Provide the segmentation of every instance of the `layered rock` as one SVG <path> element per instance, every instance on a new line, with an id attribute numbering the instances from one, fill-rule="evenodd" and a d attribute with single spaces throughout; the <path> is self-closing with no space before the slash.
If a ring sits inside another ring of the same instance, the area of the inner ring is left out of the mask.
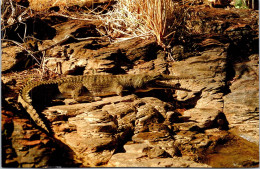
<path id="1" fill-rule="evenodd" d="M 166 52 L 156 45 L 156 38 L 147 39 L 135 38 L 121 43 L 110 44 L 107 38 L 102 36 L 96 29 L 101 30 L 100 23 L 95 23 L 91 21 L 80 21 L 50 16 L 43 20 L 51 25 L 46 26 L 51 33 L 40 42 L 36 40 L 30 46 L 37 50 L 36 54 L 45 54 L 42 61 L 48 70 L 46 74 L 50 72 L 73 75 L 105 73 L 120 74 L 131 74 L 160 72 L 181 77 L 194 76 L 195 79 L 172 80 L 163 83 L 172 85 L 178 83 L 183 87 L 191 90 L 191 92 L 167 89 L 160 89 L 142 93 L 135 93 L 130 95 L 96 98 L 94 102 L 78 104 L 68 99 L 64 101 L 63 105 L 48 107 L 43 112 L 46 121 L 52 129 L 54 135 L 48 135 L 44 133 L 31 122 L 21 107 L 15 103 L 18 91 L 23 79 L 42 78 L 39 70 L 26 71 L 4 74 L 2 78 L 3 84 L 2 88 L 5 106 L 2 112 L 2 130 L 4 141 L 4 166 L 9 167 L 48 167 L 52 166 L 79 167 L 92 167 L 96 166 L 115 167 L 234 167 L 256 166 L 259 162 L 257 154 L 258 150 L 257 145 L 259 140 L 258 73 L 258 63 L 257 44 L 258 38 L 256 34 L 258 27 L 257 12 L 248 10 L 243 12 L 232 9 L 212 9 L 199 7 L 191 10 L 196 17 L 185 22 L 185 27 L 193 34 L 185 39 L 181 39 L 182 36 L 176 38 L 176 43 Z M 9 43 L 4 43 L 2 72 L 24 69 L 18 65 L 27 62 L 26 57 L 20 48 L 12 46 L 8 47 Z M 214 156 L 214 152 L 220 152 L 220 156 Z M 40 28 L 35 34 L 39 36 Z M 50 22 L 54 18 L 56 22 Z"/>
<path id="2" fill-rule="evenodd" d="M 28 119 L 23 119 L 15 117 L 16 118 L 12 118 L 13 114 L 9 111 L 2 111 L 2 122 L 3 144 L 4 142 L 3 149 L 3 156 L 6 158 L 3 161 L 3 166 L 6 167 L 26 167 L 24 168 L 38 167 L 53 166 L 55 159 L 59 159 L 54 155 L 57 153 L 57 149 L 54 144 L 53 140 L 51 140 L 48 136 L 37 129 L 34 128 Z"/>
<path id="3" fill-rule="evenodd" d="M 72 105 L 57 106 L 51 107 L 43 112 L 47 118 L 51 123 L 56 138 L 71 148 L 71 149 L 82 162 L 83 166 L 94 166 L 106 164 L 109 166 L 124 167 L 128 162 L 121 165 L 120 160 L 124 160 L 128 157 L 130 167 L 141 166 L 151 166 L 155 163 L 157 167 L 170 166 L 175 167 L 181 163 L 174 163 L 179 160 L 171 159 L 174 157 L 187 156 L 187 160 L 182 161 L 181 165 L 190 166 L 207 166 L 190 161 L 198 159 L 198 153 L 206 150 L 210 145 L 214 147 L 218 139 L 211 140 L 202 132 L 209 128 L 225 128 L 227 123 L 225 115 L 222 116 L 217 113 L 205 119 L 192 119 L 192 122 L 181 120 L 186 118 L 180 114 L 177 116 L 169 115 L 174 107 L 170 103 L 163 102 L 158 99 L 151 97 L 146 97 L 139 99 L 132 95 L 123 97 L 118 96 L 105 98 L 94 103 L 87 103 Z M 182 138 L 184 133 L 190 133 L 189 139 L 183 140 Z M 162 158 L 163 162 L 160 166 L 154 158 Z M 219 139 L 223 139 L 228 134 L 223 131 Z M 207 128 L 197 127 L 199 123 L 208 125 Z M 139 158 L 145 162 L 138 164 L 134 164 Z M 217 125 L 213 125 L 218 121 L 223 121 Z M 186 124 L 190 127 L 183 128 Z M 119 155 L 123 158 L 117 158 Z M 189 143 L 189 148 L 186 147 Z M 118 159 L 118 162 L 114 161 Z"/>
<path id="4" fill-rule="evenodd" d="M 230 128 L 234 128 L 234 132 L 249 141 L 254 143 L 259 144 L 259 84 L 258 59 L 253 59 L 247 62 L 239 63 L 234 65 L 235 73 L 235 77 L 231 80 L 230 88 L 231 92 L 224 97 L 224 110 L 229 122 L 230 122 Z"/>

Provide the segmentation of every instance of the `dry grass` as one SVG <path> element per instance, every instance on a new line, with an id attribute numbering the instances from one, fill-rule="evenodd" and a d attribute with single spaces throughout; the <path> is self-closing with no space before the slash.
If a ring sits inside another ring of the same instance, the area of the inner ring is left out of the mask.
<path id="1" fill-rule="evenodd" d="M 107 33 L 107 34 L 119 41 L 135 37 L 140 37 L 155 36 L 159 45 L 165 48 L 164 39 L 167 35 L 166 36 L 167 21 L 172 19 L 173 17 L 174 4 L 172 0 L 118 0 L 118 3 L 114 6 L 113 10 L 100 17 L 104 23 Z"/>

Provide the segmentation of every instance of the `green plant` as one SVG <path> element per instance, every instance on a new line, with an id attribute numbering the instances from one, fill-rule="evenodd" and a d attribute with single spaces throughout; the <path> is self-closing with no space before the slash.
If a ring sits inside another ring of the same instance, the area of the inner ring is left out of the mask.
<path id="1" fill-rule="evenodd" d="M 248 7 L 246 3 L 246 0 L 235 0 L 235 8 L 243 8 L 247 9 Z"/>

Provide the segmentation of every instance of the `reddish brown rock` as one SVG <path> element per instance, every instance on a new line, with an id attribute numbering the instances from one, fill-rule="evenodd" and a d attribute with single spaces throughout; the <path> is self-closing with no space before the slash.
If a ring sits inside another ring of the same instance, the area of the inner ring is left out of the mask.
<path id="1" fill-rule="evenodd" d="M 205 164 L 198 163 L 191 161 L 185 160 L 181 158 L 158 158 L 150 159 L 145 156 L 142 156 L 142 154 L 124 153 L 119 153 L 112 156 L 112 157 L 108 164 L 108 167 L 130 167 L 128 166 L 137 167 L 211 167 Z"/>
<path id="2" fill-rule="evenodd" d="M 184 30 L 178 28 L 171 47 L 164 50 L 157 46 L 155 38 L 148 39 L 134 38 L 124 42 L 111 44 L 106 37 L 102 37 L 96 28 L 100 29 L 100 22 L 85 21 L 58 16 L 54 14 L 43 19 L 51 30 L 56 30 L 52 35 L 37 43 L 39 51 L 37 56 L 42 58 L 43 67 L 48 69 L 47 73 L 54 72 L 71 75 L 104 73 L 121 74 L 134 74 L 147 72 L 152 73 L 157 72 L 184 77 L 191 75 L 197 78 L 163 82 L 173 85 L 178 83 L 191 91 L 158 90 L 132 95 L 97 98 L 91 103 L 76 104 L 71 100 L 65 100 L 63 105 L 49 107 L 44 110 L 43 114 L 53 130 L 55 136 L 51 139 L 36 128 L 35 124 L 29 123 L 28 119 L 15 117 L 11 114 L 5 112 L 3 116 L 2 130 L 5 141 L 4 152 L 4 160 L 7 167 L 30 167 L 73 166 L 90 167 L 103 166 L 126 167 L 211 167 L 216 167 L 216 163 L 221 163 L 222 157 L 234 167 L 233 148 L 229 143 L 232 138 L 230 131 L 253 142 L 258 140 L 258 62 L 257 48 L 258 34 L 258 11 L 248 10 L 206 8 L 199 4 L 203 1 L 198 1 L 196 6 L 191 6 L 190 17 L 185 17 L 183 24 Z M 5 105 L 10 104 L 14 108 L 21 108 L 15 104 L 17 95 L 12 90 L 17 90 L 21 84 L 22 79 L 42 78 L 41 69 L 31 69 L 39 72 L 28 74 L 30 70 L 17 73 L 8 74 L 4 74 L 2 80 L 8 85 L 3 87 Z M 239 166 L 253 166 L 259 161 L 253 158 L 258 150 L 251 146 L 247 149 L 247 142 L 242 141 L 244 148 L 234 147 L 239 153 Z M 6 62 L 9 58 L 5 55 L 4 64 L 4 69 L 13 71 L 14 59 Z M 211 157 L 213 152 L 222 153 L 220 158 L 214 156 L 203 161 L 204 157 Z M 23 111 L 17 110 L 13 112 L 22 116 Z M 247 150 L 252 153 L 248 157 L 244 155 Z M 51 7 L 48 3 L 38 7 Z M 231 147 L 226 154 L 225 146 Z M 56 2 L 57 6 L 65 2 Z M 6 50 L 3 54 L 11 54 Z M 11 53 L 12 58 L 18 56 Z M 188 38 L 184 32 L 189 32 Z M 198 163 L 198 161 L 210 164 Z M 30 1 L 32 5 L 36 2 Z M 10 90 L 14 93 L 8 94 Z M 210 162 L 214 159 L 215 163 Z"/>
<path id="3" fill-rule="evenodd" d="M 248 62 L 239 63 L 235 65 L 235 76 L 231 83 L 230 90 L 232 91 L 228 95 L 224 96 L 224 102 L 225 106 L 224 111 L 230 124 L 230 127 L 234 129 L 235 133 L 238 133 L 242 137 L 250 142 L 259 143 L 259 90 L 258 67 L 258 61 L 253 60 Z"/>

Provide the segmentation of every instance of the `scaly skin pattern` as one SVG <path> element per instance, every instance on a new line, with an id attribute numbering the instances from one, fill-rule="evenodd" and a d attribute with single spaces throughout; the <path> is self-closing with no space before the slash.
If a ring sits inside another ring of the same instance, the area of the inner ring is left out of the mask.
<path id="1" fill-rule="evenodd" d="M 44 122 L 40 117 L 38 113 L 32 105 L 32 100 L 29 94 L 34 89 L 41 86 L 53 85 L 53 84 L 57 85 L 60 92 L 63 96 L 67 97 L 71 97 L 78 102 L 83 101 L 93 101 L 90 99 L 96 96 L 118 95 L 122 96 L 123 91 L 129 88 L 135 89 L 150 88 L 171 88 L 177 90 L 183 90 L 190 91 L 176 86 L 165 86 L 157 85 L 157 81 L 167 80 L 182 79 L 189 79 L 194 77 L 179 78 L 179 77 L 161 74 L 152 75 L 148 74 L 139 74 L 133 75 L 127 74 L 125 75 L 91 75 L 75 76 L 66 78 L 62 78 L 57 80 L 39 81 L 28 82 L 21 90 L 18 98 L 18 102 L 23 106 L 37 125 L 49 133 L 50 131 Z"/>

